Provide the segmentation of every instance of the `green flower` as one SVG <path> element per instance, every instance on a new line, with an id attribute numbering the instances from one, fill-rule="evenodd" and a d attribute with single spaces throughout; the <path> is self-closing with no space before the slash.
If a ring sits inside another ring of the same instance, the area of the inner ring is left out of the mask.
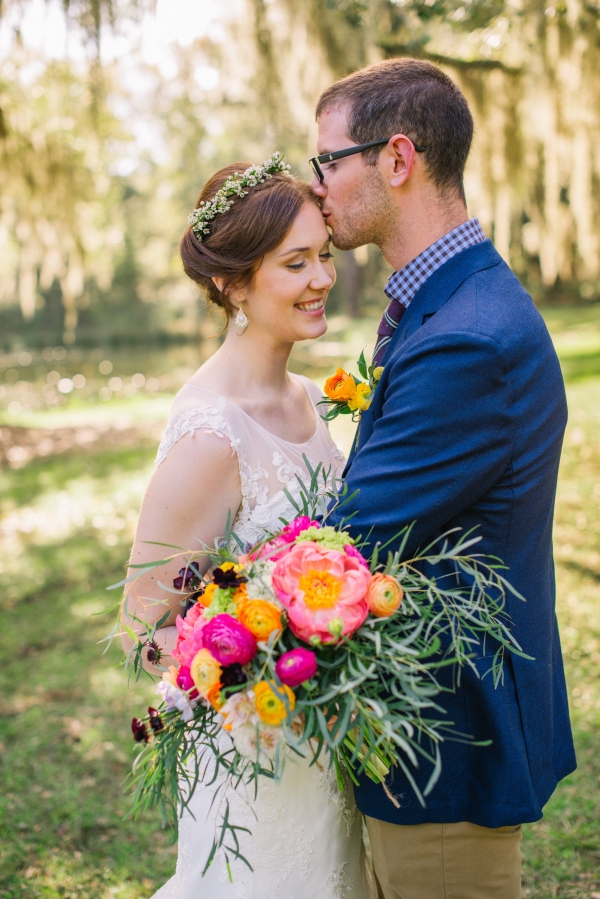
<path id="1" fill-rule="evenodd" d="M 301 532 L 296 539 L 296 543 L 303 541 L 308 541 L 317 543 L 328 549 L 343 551 L 345 546 L 349 544 L 353 545 L 354 541 L 347 532 L 341 531 L 336 531 L 333 527 L 329 526 L 318 528 L 313 526 Z"/>
<path id="2" fill-rule="evenodd" d="M 235 616 L 236 604 L 232 600 L 237 588 L 226 588 L 228 589 L 217 588 L 214 592 L 212 602 L 204 611 L 204 619 L 209 620 L 220 614 L 229 614 Z"/>

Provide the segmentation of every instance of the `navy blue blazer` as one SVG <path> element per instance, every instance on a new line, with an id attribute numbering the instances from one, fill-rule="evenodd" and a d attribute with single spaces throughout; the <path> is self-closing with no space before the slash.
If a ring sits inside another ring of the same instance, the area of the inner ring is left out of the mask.
<path id="1" fill-rule="evenodd" d="M 568 413 L 560 366 L 545 325 L 530 297 L 488 240 L 451 258 L 429 278 L 412 300 L 385 353 L 384 371 L 369 410 L 362 414 L 357 443 L 344 473 L 349 492 L 359 491 L 357 497 L 332 516 L 331 524 L 354 512 L 350 530 L 354 536 L 371 534 L 370 543 L 389 541 L 403 526 L 416 522 L 405 552 L 410 555 L 450 528 L 478 528 L 483 540 L 473 550 L 500 557 L 508 566 L 507 578 L 527 602 L 508 596 L 512 632 L 533 661 L 506 654 L 504 684 L 495 689 L 490 675 L 480 679 L 466 667 L 459 690 L 442 694 L 441 702 L 455 730 L 493 743 L 485 748 L 447 740 L 442 746 L 442 775 L 422 808 L 403 774 L 394 768 L 387 785 L 401 805 L 397 809 L 380 787 L 364 776 L 355 791 L 358 808 L 369 816 L 397 824 L 470 822 L 490 828 L 538 820 L 558 781 L 576 768 L 555 607 L 555 582 L 552 547 L 552 523 L 560 452 Z M 429 763 L 421 762 L 415 779 L 424 789 L 430 773 Z M 482 676 L 490 667 L 491 649 L 475 663 Z"/>

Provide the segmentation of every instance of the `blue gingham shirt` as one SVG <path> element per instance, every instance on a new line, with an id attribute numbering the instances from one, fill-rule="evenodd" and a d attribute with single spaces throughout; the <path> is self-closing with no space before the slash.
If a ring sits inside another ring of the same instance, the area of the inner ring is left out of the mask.
<path id="1" fill-rule="evenodd" d="M 384 290 L 390 302 L 384 314 L 377 332 L 378 336 L 373 357 L 373 364 L 379 365 L 384 354 L 386 346 L 390 341 L 406 309 L 422 285 L 439 267 L 459 253 L 485 240 L 485 235 L 477 218 L 473 218 L 457 227 L 445 235 L 416 257 L 399 271 L 392 273 Z"/>

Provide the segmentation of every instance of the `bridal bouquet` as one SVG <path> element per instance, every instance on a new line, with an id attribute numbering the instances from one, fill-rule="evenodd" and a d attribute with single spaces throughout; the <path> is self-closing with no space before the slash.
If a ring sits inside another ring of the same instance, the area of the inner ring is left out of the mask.
<path id="1" fill-rule="evenodd" d="M 253 547 L 242 546 L 231 530 L 219 546 L 188 554 L 173 587 L 186 607 L 177 618 L 178 641 L 172 655 L 178 664 L 164 671 L 157 688 L 161 703 L 144 718 L 133 720 L 133 736 L 141 747 L 133 772 L 135 811 L 160 803 L 165 813 L 186 805 L 199 781 L 214 783 L 220 777 L 234 785 L 253 783 L 260 790 L 259 775 L 279 778 L 290 752 L 305 756 L 315 763 L 334 766 L 341 789 L 344 771 L 354 780 L 362 773 L 383 784 L 392 765 L 402 768 L 422 805 L 440 774 L 440 743 L 452 737 L 452 725 L 436 701 L 442 690 L 435 677 L 442 665 L 468 666 L 482 641 L 492 639 L 497 650 L 492 667 L 497 684 L 501 679 L 503 651 L 522 652 L 509 631 L 503 609 L 508 585 L 498 561 L 466 553 L 480 538 L 462 534 L 452 546 L 445 537 L 415 559 L 401 560 L 410 529 L 404 530 L 395 553 L 377 545 L 369 557 L 362 552 L 367 544 L 352 538 L 343 525 L 335 528 L 327 525 L 327 506 L 346 502 L 320 466 L 314 471 L 306 460 L 312 483 L 300 485 L 300 502 L 288 495 L 297 510 L 297 517 Z M 140 674 L 144 655 L 160 665 L 160 652 L 153 636 L 167 615 L 136 635 L 126 622 L 122 625 L 137 642 L 125 662 Z M 207 867 L 218 847 L 241 859 L 236 826 L 225 807 Z M 411 773 L 421 757 L 433 762 L 433 775 L 421 793 Z M 437 579 L 423 572 L 441 562 L 449 562 L 469 586 L 460 586 L 458 578 Z M 200 576 L 210 559 L 209 575 Z M 200 765 L 206 756 L 212 764 Z"/>

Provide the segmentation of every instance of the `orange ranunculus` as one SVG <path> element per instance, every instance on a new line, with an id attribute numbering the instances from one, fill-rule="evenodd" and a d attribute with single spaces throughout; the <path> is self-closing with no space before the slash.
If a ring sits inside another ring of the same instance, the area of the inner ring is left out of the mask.
<path id="1" fill-rule="evenodd" d="M 211 604 L 213 599 L 215 590 L 218 589 L 216 584 L 211 583 L 206 586 L 203 594 L 197 600 L 200 605 L 207 607 Z"/>
<path id="2" fill-rule="evenodd" d="M 251 599 L 241 603 L 237 610 L 238 619 L 254 636 L 259 641 L 267 641 L 273 631 L 282 631 L 281 610 L 273 603 L 260 599 Z"/>
<path id="3" fill-rule="evenodd" d="M 403 596 L 403 592 L 402 588 L 396 579 L 388 575 L 377 573 L 372 577 L 367 590 L 366 598 L 369 609 L 376 617 L 390 617 L 400 606 Z"/>
<path id="4" fill-rule="evenodd" d="M 332 400 L 340 402 L 345 402 L 353 398 L 356 392 L 356 384 L 353 377 L 342 368 L 338 368 L 333 376 L 327 379 L 324 386 L 324 393 Z"/>
<path id="5" fill-rule="evenodd" d="M 191 664 L 190 669 L 191 676 L 198 691 L 202 696 L 206 697 L 211 689 L 220 683 L 222 667 L 207 649 L 203 648 L 198 651 L 194 657 Z"/>
<path id="6" fill-rule="evenodd" d="M 221 693 L 222 685 L 219 681 L 211 687 L 207 692 L 204 698 L 207 700 L 216 711 L 220 711 L 224 703 Z"/>
<path id="7" fill-rule="evenodd" d="M 267 681 L 262 681 L 255 685 L 253 689 L 256 701 L 256 710 L 259 717 L 266 724 L 276 726 L 280 724 L 286 719 L 288 711 L 282 695 L 286 694 L 288 710 L 293 711 L 295 704 L 295 695 L 288 686 L 276 687 Z"/>
<path id="8" fill-rule="evenodd" d="M 243 604 L 247 599 L 247 587 L 246 583 L 241 583 L 237 588 L 233 596 L 233 602 L 237 604 Z"/>

